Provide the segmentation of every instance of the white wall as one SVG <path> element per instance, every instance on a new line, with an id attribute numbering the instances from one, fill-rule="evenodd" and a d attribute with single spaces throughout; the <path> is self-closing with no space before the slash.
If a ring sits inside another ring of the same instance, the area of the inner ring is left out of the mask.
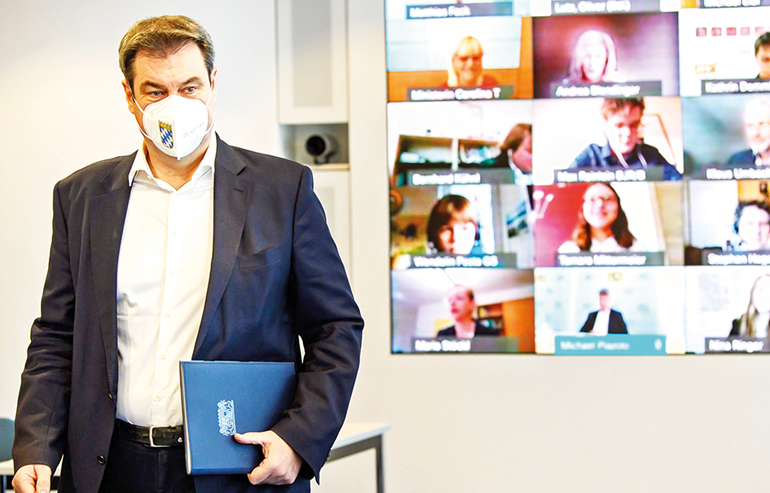
<path id="1" fill-rule="evenodd" d="M 390 355 L 387 164 L 385 117 L 384 9 L 382 0 L 350 0 L 350 150 L 352 174 L 353 233 L 352 274 L 357 297 L 367 321 L 362 369 L 351 409 L 350 420 L 388 422 L 394 427 L 386 437 L 386 485 L 389 492 L 669 492 L 766 491 L 770 486 L 769 357 L 594 357 Z M 218 51 L 219 91 L 217 130 L 231 143 L 270 153 L 277 149 L 275 95 L 274 0 L 230 2 L 170 1 L 160 9 L 152 2 L 42 0 L 33 2 L 5 2 L 0 19 L 0 147 L 0 228 L 4 235 L 0 247 L 0 371 L 0 415 L 12 415 L 31 321 L 37 315 L 50 235 L 51 188 L 56 180 L 91 161 L 134 150 L 140 138 L 122 100 L 116 53 L 120 36 L 136 18 L 177 11 L 199 20 L 212 34 Z M 325 470 L 321 490 L 340 493 L 373 491 L 373 456 L 368 454 L 330 464 Z"/>

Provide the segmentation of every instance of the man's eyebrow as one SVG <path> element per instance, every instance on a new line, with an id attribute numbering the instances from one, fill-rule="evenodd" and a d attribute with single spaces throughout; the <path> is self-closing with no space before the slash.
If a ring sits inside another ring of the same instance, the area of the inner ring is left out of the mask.
<path id="1" fill-rule="evenodd" d="M 166 88 L 162 85 L 151 81 L 145 81 L 140 84 L 140 89 L 144 90 L 148 88 L 160 89 L 164 89 Z"/>
<path id="2" fill-rule="evenodd" d="M 201 85 L 203 84 L 203 80 L 199 77 L 197 76 L 193 76 L 180 84 L 180 86 L 187 86 L 193 84 Z"/>

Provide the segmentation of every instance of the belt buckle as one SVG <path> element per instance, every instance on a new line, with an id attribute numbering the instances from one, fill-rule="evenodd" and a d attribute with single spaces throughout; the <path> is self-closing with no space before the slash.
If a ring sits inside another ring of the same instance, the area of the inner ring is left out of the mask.
<path id="1" fill-rule="evenodd" d="M 170 447 L 170 445 L 159 445 L 154 443 L 153 434 L 154 429 L 159 428 L 165 428 L 162 426 L 157 426 L 151 425 L 149 428 L 149 435 L 150 447 L 155 448 L 163 448 Z"/>

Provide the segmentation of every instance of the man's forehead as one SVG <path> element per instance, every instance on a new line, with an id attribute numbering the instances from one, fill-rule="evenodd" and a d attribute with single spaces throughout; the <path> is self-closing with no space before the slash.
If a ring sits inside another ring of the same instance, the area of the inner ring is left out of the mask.
<path id="1" fill-rule="evenodd" d="M 194 71 L 200 71 L 207 72 L 204 57 L 198 46 L 194 43 L 188 43 L 173 51 L 165 53 L 158 53 L 141 50 L 137 53 L 134 59 L 134 70 L 137 76 L 144 73 L 162 72 L 167 75 L 172 73 L 183 72 L 188 73 Z"/>

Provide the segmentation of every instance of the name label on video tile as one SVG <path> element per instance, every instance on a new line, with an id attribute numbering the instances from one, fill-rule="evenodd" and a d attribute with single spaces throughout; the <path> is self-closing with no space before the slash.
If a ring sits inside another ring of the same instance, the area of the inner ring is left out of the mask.
<path id="1" fill-rule="evenodd" d="M 768 345 L 766 340 L 746 337 L 730 337 L 726 338 L 705 338 L 705 353 L 763 353 L 770 352 L 770 345 Z"/>
<path id="2" fill-rule="evenodd" d="M 663 167 L 657 166 L 651 166 L 643 169 L 612 168 L 604 169 L 580 169 L 554 170 L 554 182 L 561 183 L 624 182 L 663 181 Z"/>
<path id="3" fill-rule="evenodd" d="M 429 101 L 467 101 L 488 100 L 509 99 L 513 98 L 513 84 L 490 87 L 448 88 L 408 88 L 407 93 L 408 101 L 414 102 Z"/>
<path id="4" fill-rule="evenodd" d="M 601 1 L 579 0 L 559 1 L 557 0 L 552 2 L 552 15 L 584 15 L 612 13 L 653 12 L 660 11 L 659 0 L 605 0 Z"/>
<path id="5" fill-rule="evenodd" d="M 555 336 L 555 355 L 666 355 L 666 337 L 662 335 L 640 335 L 610 334 L 605 336 L 582 335 L 568 336 L 559 335 Z"/>
<path id="6" fill-rule="evenodd" d="M 407 19 L 437 19 L 500 16 L 509 16 L 513 15 L 513 2 L 487 2 L 485 3 L 470 3 L 462 5 L 458 4 L 416 5 L 407 5 L 406 8 Z"/>
<path id="7" fill-rule="evenodd" d="M 661 81 L 637 81 L 639 82 L 617 83 L 591 83 L 587 84 L 553 83 L 551 86 L 551 97 L 558 98 L 583 98 L 594 97 L 617 98 L 627 98 L 645 96 L 660 96 L 662 93 L 662 86 Z"/>
<path id="8" fill-rule="evenodd" d="M 518 352 L 518 339 L 515 337 L 501 336 L 477 336 L 471 339 L 461 339 L 453 337 L 425 338 L 412 337 L 412 348 L 414 352 L 429 353 L 513 353 Z"/>
<path id="9" fill-rule="evenodd" d="M 617 266 L 631 267 L 654 266 L 660 266 L 664 265 L 664 252 L 644 252 L 632 253 L 628 252 L 618 253 L 581 253 L 567 254 L 557 253 L 557 266 L 564 267 L 594 267 Z"/>
<path id="10" fill-rule="evenodd" d="M 412 257 L 411 268 L 516 268 L 516 253 L 508 254 L 470 255 L 450 255 L 424 256 L 416 255 Z"/>
<path id="11" fill-rule="evenodd" d="M 740 252 L 733 252 L 710 249 L 702 251 L 702 265 L 721 266 L 762 265 L 760 266 L 770 265 L 770 251 Z"/>
<path id="12" fill-rule="evenodd" d="M 716 167 L 715 166 L 702 168 L 695 178 L 704 178 L 707 180 L 758 180 L 770 179 L 770 167 L 731 167 L 729 168 L 720 166 Z"/>
<path id="13" fill-rule="evenodd" d="M 770 92 L 770 80 L 740 79 L 732 79 L 728 80 L 702 80 L 701 85 L 702 95 L 719 94 L 765 93 Z"/>

